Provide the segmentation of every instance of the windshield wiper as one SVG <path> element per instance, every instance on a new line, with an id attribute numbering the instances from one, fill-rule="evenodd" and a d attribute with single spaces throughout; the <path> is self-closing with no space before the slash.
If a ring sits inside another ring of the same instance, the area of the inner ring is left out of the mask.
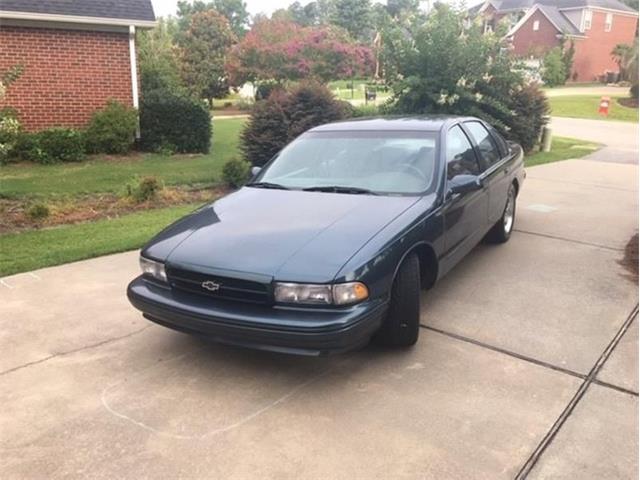
<path id="1" fill-rule="evenodd" d="M 306 191 L 329 192 L 334 193 L 359 194 L 364 194 L 377 195 L 377 193 L 365 188 L 345 186 L 317 186 L 304 188 L 303 190 Z"/>
<path id="2" fill-rule="evenodd" d="M 275 183 L 269 182 L 254 182 L 250 183 L 247 183 L 245 186 L 260 188 L 273 189 L 289 190 L 289 188 L 283 185 Z"/>

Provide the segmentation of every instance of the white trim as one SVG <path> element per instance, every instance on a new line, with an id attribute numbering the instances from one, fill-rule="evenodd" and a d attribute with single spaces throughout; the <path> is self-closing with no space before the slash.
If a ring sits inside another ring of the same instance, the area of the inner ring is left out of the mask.
<path id="1" fill-rule="evenodd" d="M 6 11 L 0 10 L 0 18 L 7 19 L 45 21 L 61 22 L 87 24 L 94 25 L 104 25 L 125 26 L 127 27 L 131 25 L 142 28 L 152 28 L 156 26 L 157 21 L 151 21 L 97 17 L 52 14 L 30 13 L 26 12 Z"/>
<path id="2" fill-rule="evenodd" d="M 129 43 L 130 65 L 130 70 L 132 94 L 133 106 L 136 110 L 139 108 L 138 87 L 136 52 L 136 27 L 133 25 L 129 25 Z M 136 138 L 140 138 L 139 124 L 136 128 Z"/>
<path id="3" fill-rule="evenodd" d="M 591 30 L 593 22 L 593 11 L 590 9 L 584 9 L 582 19 L 582 24 L 580 29 L 583 33 L 584 32 L 588 30 Z M 588 20 L 587 22 L 587 18 L 588 16 Z M 588 23 L 588 28 L 587 26 Z"/>
<path id="4" fill-rule="evenodd" d="M 605 18 L 605 22 L 604 31 L 607 32 L 611 32 L 612 28 L 613 20 L 613 13 L 611 12 L 607 12 Z"/>
<path id="5" fill-rule="evenodd" d="M 585 6 L 580 7 L 558 8 L 559 11 L 582 10 L 595 10 L 608 12 L 612 12 L 616 14 L 638 17 L 639 13 L 631 11 L 625 11 L 608 8 L 596 6 L 585 5 Z"/>
<path id="6" fill-rule="evenodd" d="M 536 19 L 533 23 L 533 31 L 539 31 L 539 21 L 537 20 Z"/>
<path id="7" fill-rule="evenodd" d="M 565 35 L 573 37 L 582 37 L 585 35 L 568 34 L 566 33 L 546 15 L 546 13 L 541 9 L 539 4 L 535 4 L 535 6 L 528 10 L 526 14 L 510 29 L 506 36 L 506 37 L 510 37 L 514 35 L 531 17 L 536 11 L 540 11 L 543 15 L 561 35 Z"/>

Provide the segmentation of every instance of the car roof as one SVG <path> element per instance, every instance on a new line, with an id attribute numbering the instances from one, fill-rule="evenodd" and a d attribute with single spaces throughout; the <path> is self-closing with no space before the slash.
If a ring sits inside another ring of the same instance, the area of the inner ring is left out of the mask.
<path id="1" fill-rule="evenodd" d="M 474 117 L 447 115 L 426 115 L 424 116 L 382 117 L 356 119 L 331 123 L 318 126 L 309 130 L 309 132 L 352 131 L 427 131 L 431 132 L 438 131 L 447 126 L 458 121 L 471 120 L 479 120 Z"/>

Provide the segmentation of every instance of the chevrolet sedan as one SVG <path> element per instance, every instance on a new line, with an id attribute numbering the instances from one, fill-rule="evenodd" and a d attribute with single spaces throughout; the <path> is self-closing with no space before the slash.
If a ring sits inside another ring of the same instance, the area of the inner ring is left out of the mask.
<path id="1" fill-rule="evenodd" d="M 147 319 L 176 330 L 205 336 L 217 342 L 290 353 L 318 355 L 345 351 L 363 346 L 372 340 L 388 345 L 407 348 L 417 341 L 420 328 L 420 288 L 428 288 L 455 266 L 479 241 L 507 242 L 514 227 L 517 197 L 525 178 L 522 147 L 504 140 L 490 125 L 474 117 L 421 117 L 349 121 L 324 125 L 308 131 L 289 144 L 262 169 L 254 168 L 252 180 L 239 190 L 193 212 L 162 231 L 142 249 L 140 259 L 142 274 L 128 286 L 128 299 Z"/>

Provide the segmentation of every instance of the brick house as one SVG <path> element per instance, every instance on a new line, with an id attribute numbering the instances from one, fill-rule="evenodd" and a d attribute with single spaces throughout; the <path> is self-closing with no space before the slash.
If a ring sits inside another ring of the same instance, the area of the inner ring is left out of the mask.
<path id="1" fill-rule="evenodd" d="M 110 98 L 134 107 L 138 107 L 138 82 L 135 41 L 136 28 L 152 28 L 156 24 L 151 0 L 0 0 L 0 73 L 18 65 L 22 65 L 23 73 L 8 89 L 5 97 L 0 103 L 0 107 L 9 106 L 16 109 L 23 127 L 32 131 L 54 126 L 83 127 L 94 111 L 103 107 Z"/>
<path id="2" fill-rule="evenodd" d="M 617 44 L 633 44 L 638 26 L 638 12 L 618 0 L 489 0 L 471 9 L 471 14 L 482 16 L 486 30 L 494 29 L 499 22 L 506 22 L 509 29 L 507 36 L 511 43 L 514 54 L 524 58 L 540 58 L 551 49 L 557 46 L 566 47 L 572 42 L 575 48 L 573 67 L 570 79 L 577 82 L 587 82 L 600 79 L 608 72 L 618 72 L 619 67 L 610 53 Z"/>

